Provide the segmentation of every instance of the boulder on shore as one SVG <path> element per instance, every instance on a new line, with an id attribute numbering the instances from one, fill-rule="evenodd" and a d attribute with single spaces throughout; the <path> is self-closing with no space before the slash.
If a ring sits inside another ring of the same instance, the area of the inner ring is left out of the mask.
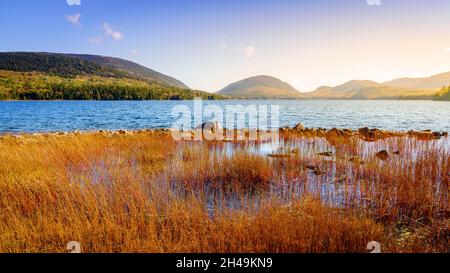
<path id="1" fill-rule="evenodd" d="M 333 128 L 327 132 L 326 135 L 326 136 L 333 137 L 343 137 L 347 135 L 347 133 L 342 130 L 335 128 Z"/>
<path id="2" fill-rule="evenodd" d="M 293 128 L 295 131 L 301 131 L 305 130 L 305 126 L 304 128 L 303 124 L 299 123 Z"/>
<path id="3" fill-rule="evenodd" d="M 210 131 L 214 133 L 222 129 L 222 127 L 221 123 L 216 121 L 217 122 L 206 122 L 196 127 L 195 129 L 198 130 L 198 129 Z"/>

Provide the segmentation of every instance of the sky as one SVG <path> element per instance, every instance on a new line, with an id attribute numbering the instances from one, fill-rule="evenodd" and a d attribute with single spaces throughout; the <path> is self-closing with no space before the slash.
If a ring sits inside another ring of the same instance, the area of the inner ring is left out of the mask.
<path id="1" fill-rule="evenodd" d="M 130 60 L 181 80 L 193 89 L 215 92 L 236 81 L 256 75 L 271 75 L 288 82 L 302 92 L 311 91 L 322 85 L 334 86 L 353 79 L 383 81 L 399 77 L 420 77 L 450 71 L 450 0 L 313 0 L 307 1 L 295 0 L 32 0 L 1 0 L 0 5 L 0 51 L 37 51 L 107 55 Z"/>

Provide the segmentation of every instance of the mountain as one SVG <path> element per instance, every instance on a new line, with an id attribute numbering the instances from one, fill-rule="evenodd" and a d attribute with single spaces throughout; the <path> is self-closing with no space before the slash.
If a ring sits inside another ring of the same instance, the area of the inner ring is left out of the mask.
<path id="1" fill-rule="evenodd" d="M 119 71 L 125 72 L 135 77 L 146 80 L 163 84 L 182 88 L 189 89 L 189 87 L 182 82 L 172 77 L 163 74 L 138 64 L 130 61 L 117 58 L 103 56 L 93 55 L 67 54 L 66 56 L 78 58 L 87 61 L 95 63 L 102 66 L 110 67 Z"/>
<path id="2" fill-rule="evenodd" d="M 116 58 L 90 55 L 45 53 L 9 52 L 0 54 L 0 100 L 52 100 L 56 99 L 71 100 L 171 100 L 192 99 L 199 96 L 205 99 L 225 99 L 219 95 L 190 89 L 180 81 L 132 62 Z"/>
<path id="3" fill-rule="evenodd" d="M 322 99 L 427 99 L 446 98 L 442 91 L 438 94 L 435 93 L 444 86 L 450 86 L 450 72 L 447 72 L 424 78 L 400 78 L 381 83 L 365 80 L 354 80 L 335 87 L 325 86 L 320 87 L 313 92 L 303 93 L 311 98 Z"/>
<path id="4" fill-rule="evenodd" d="M 188 89 L 188 87 L 180 81 L 130 61 L 111 57 L 92 55 L 70 54 L 48 53 L 44 52 L 40 53 L 28 52 L 6 52 L 0 54 L 0 70 L 6 70 L 20 72 L 40 72 L 63 76 L 92 75 L 108 77 L 112 77 L 133 78 L 164 85 Z"/>
<path id="5" fill-rule="evenodd" d="M 385 82 L 382 84 L 394 87 L 410 88 L 423 89 L 438 89 L 444 86 L 450 86 L 450 72 L 445 72 L 447 73 L 443 73 L 424 78 L 400 78 Z"/>
<path id="6" fill-rule="evenodd" d="M 431 99 L 437 90 L 427 89 L 411 88 L 395 87 L 368 80 L 353 80 L 338 86 L 333 87 L 325 86 L 320 87 L 314 91 L 304 94 L 311 98 L 320 99 L 392 99 L 411 98 L 418 97 Z"/>
<path id="7" fill-rule="evenodd" d="M 223 89 L 217 92 L 218 94 L 225 95 L 230 97 L 246 99 L 293 99 L 306 98 L 300 92 L 287 83 L 273 77 L 264 75 L 249 78 L 233 83 L 229 85 Z"/>

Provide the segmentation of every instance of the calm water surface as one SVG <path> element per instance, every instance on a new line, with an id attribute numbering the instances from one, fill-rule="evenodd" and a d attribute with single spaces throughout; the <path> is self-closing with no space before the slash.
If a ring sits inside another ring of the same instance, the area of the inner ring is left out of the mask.
<path id="1" fill-rule="evenodd" d="M 171 116 L 172 108 L 180 104 L 185 105 L 193 109 L 193 101 L 0 101 L 0 133 L 30 132 L 68 131 L 79 130 L 101 130 L 164 128 L 171 128 L 177 117 Z M 355 129 L 366 126 L 394 130 L 423 130 L 428 129 L 442 131 L 450 131 L 450 102 L 418 101 L 370 101 L 318 100 L 247 100 L 243 101 L 228 100 L 224 101 L 204 101 L 203 105 L 215 104 L 224 107 L 231 104 L 253 105 L 280 105 L 280 126 L 293 126 L 300 122 L 309 127 L 323 127 L 327 128 L 338 127 Z"/>

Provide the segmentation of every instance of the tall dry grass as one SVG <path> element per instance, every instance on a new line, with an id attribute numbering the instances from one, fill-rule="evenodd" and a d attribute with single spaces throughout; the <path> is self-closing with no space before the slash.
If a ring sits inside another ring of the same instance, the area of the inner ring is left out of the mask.
<path id="1" fill-rule="evenodd" d="M 282 142 L 283 148 L 278 151 L 284 157 L 272 158 L 258 150 L 258 143 L 190 142 L 175 143 L 167 132 L 142 132 L 129 135 L 98 133 L 57 136 L 26 136 L 19 138 L 6 137 L 0 140 L 0 252 L 64 252 L 68 241 L 80 241 L 83 252 L 365 252 L 367 243 L 374 240 L 381 242 L 384 252 L 445 252 L 449 250 L 449 160 L 448 139 L 437 141 L 422 141 L 412 138 L 390 138 L 371 143 L 356 139 L 327 141 L 326 139 L 312 136 L 290 136 Z M 384 161 L 374 155 L 383 148 L 389 151 L 390 157 Z M 320 152 L 332 152 L 332 157 L 322 157 Z"/>

